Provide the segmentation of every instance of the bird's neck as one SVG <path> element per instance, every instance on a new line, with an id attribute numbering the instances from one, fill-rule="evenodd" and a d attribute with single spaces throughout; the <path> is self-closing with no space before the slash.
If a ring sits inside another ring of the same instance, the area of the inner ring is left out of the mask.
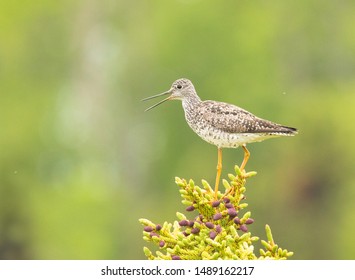
<path id="1" fill-rule="evenodd" d="M 196 95 L 195 95 L 188 98 L 182 100 L 182 104 L 184 111 L 185 114 L 185 118 L 190 127 L 191 127 L 195 132 L 194 121 L 198 112 L 199 105 L 202 103 L 201 99 Z"/>
<path id="2" fill-rule="evenodd" d="M 194 107 L 195 108 L 202 102 L 198 95 L 192 95 L 187 98 L 184 98 L 182 101 L 182 105 L 185 112 L 192 111 L 194 111 Z"/>

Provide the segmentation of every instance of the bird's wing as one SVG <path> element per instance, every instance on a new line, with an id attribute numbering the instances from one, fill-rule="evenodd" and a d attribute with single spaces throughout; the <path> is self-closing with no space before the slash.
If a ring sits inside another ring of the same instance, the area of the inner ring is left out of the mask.
<path id="1" fill-rule="evenodd" d="M 289 128 L 279 125 L 270 121 L 264 120 L 259 118 L 247 111 L 241 108 L 231 104 L 221 102 L 209 101 L 203 101 L 203 108 L 201 111 L 201 116 L 203 120 L 213 127 L 222 131 L 229 133 L 262 133 L 260 132 L 268 133 L 287 132 Z"/>

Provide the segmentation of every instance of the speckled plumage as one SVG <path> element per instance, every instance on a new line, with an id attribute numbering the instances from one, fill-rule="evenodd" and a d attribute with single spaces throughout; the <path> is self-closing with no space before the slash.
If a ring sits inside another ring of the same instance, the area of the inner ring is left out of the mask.
<path id="1" fill-rule="evenodd" d="M 243 162 L 240 166 L 243 171 L 250 154 L 245 145 L 252 142 L 259 142 L 271 138 L 282 136 L 292 136 L 297 134 L 297 129 L 277 124 L 267 120 L 262 119 L 241 108 L 231 104 L 209 100 L 203 101 L 199 98 L 191 81 L 187 79 L 178 79 L 172 85 L 169 91 L 143 99 L 147 100 L 168 94 L 171 95 L 154 105 L 146 109 L 147 111 L 166 101 L 178 99 L 182 101 L 182 105 L 185 113 L 185 119 L 192 130 L 204 140 L 218 147 L 218 158 L 215 194 L 217 199 L 218 187 L 222 165 L 222 148 L 235 148 L 242 145 L 245 153 Z"/>
<path id="2" fill-rule="evenodd" d="M 158 104 L 168 100 L 178 99 L 182 100 L 182 104 L 185 114 L 185 118 L 192 130 L 204 140 L 221 148 L 226 148 L 237 147 L 249 143 L 262 141 L 266 139 L 281 136 L 292 136 L 298 132 L 295 128 L 284 126 L 257 117 L 244 109 L 228 103 L 207 100 L 202 102 L 197 94 L 193 85 L 188 79 L 178 79 L 172 85 L 171 89 L 167 92 L 160 95 L 171 93 L 171 95 Z M 146 110 L 148 110 L 156 106 L 154 105 Z"/>
<path id="3" fill-rule="evenodd" d="M 245 110 L 236 106 L 222 102 L 211 101 L 202 101 L 190 107 L 186 102 L 183 102 L 183 106 L 185 113 L 185 117 L 187 122 L 194 132 L 198 134 L 204 140 L 219 147 L 224 148 L 237 147 L 244 144 L 261 141 L 273 137 L 294 135 L 296 130 L 292 128 L 283 126 L 277 124 L 257 117 Z"/>

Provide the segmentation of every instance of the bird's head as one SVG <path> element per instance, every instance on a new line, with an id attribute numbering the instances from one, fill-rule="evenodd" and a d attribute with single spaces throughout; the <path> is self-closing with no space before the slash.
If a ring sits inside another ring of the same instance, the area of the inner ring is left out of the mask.
<path id="1" fill-rule="evenodd" d="M 145 110 L 146 111 L 150 110 L 166 101 L 171 100 L 183 100 L 184 98 L 188 98 L 189 95 L 196 95 L 195 89 L 191 81 L 187 79 L 183 78 L 182 78 L 173 82 L 172 86 L 171 87 L 168 91 L 149 97 L 146 98 L 141 101 L 144 101 L 149 100 L 154 98 L 170 94 L 168 97 L 153 105 Z"/>

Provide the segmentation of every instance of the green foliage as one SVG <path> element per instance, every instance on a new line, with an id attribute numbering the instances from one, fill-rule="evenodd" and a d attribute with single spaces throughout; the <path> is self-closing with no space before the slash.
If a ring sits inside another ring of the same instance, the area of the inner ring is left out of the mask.
<path id="1" fill-rule="evenodd" d="M 255 256 L 253 242 L 260 239 L 249 232 L 248 226 L 254 222 L 250 211 L 244 212 L 248 205 L 245 201 L 245 187 L 246 179 L 256 174 L 256 172 L 241 172 L 238 166 L 235 166 L 236 175 L 229 174 L 230 182 L 223 180 L 223 184 L 225 188 L 224 193 L 218 192 L 216 200 L 214 192 L 206 180 L 202 180 L 203 189 L 198 186 L 191 180 L 188 183 L 186 180 L 176 177 L 175 181 L 180 188 L 181 197 L 183 198 L 182 203 L 187 206 L 186 211 L 191 212 L 195 211 L 198 214 L 192 219 L 188 219 L 184 214 L 177 212 L 178 221 L 172 223 L 164 222 L 162 226 L 154 223 L 146 219 L 139 219 L 140 223 L 144 226 L 143 239 L 149 242 L 153 242 L 161 248 L 156 252 L 156 256 L 146 247 L 144 247 L 144 252 L 148 259 L 183 260 L 196 260 L 200 259 L 207 260 L 227 259 L 238 260 L 271 259 L 286 259 L 294 254 L 282 249 L 274 242 L 270 227 L 266 224 L 266 229 L 267 241 L 260 240 L 265 249 L 261 249 L 259 257 Z"/>
<path id="2" fill-rule="evenodd" d="M 205 178 L 206 170 L 214 169 L 215 147 L 204 143 L 186 125 L 180 103 L 173 101 L 148 116 L 139 100 L 167 89 L 171 82 L 180 77 L 191 78 L 201 98 L 233 103 L 262 117 L 299 128 L 302 133 L 295 139 L 282 139 L 251 145 L 253 169 L 262 170 L 262 175 L 248 181 L 248 195 L 260 211 L 251 211 L 257 224 L 249 229 L 258 236 L 264 236 L 262 225 L 268 222 L 272 228 L 280 244 L 297 252 L 297 259 L 355 259 L 355 230 L 354 215 L 355 209 L 354 146 L 355 69 L 354 0 L 340 1 L 226 1 L 222 6 L 220 1 L 97 1 L 61 1 L 33 0 L 0 2 L 0 259 L 143 259 L 140 224 L 135 221 L 142 216 L 142 208 L 155 221 L 165 221 L 160 207 L 151 207 L 159 196 L 162 200 L 159 205 L 167 212 L 174 214 L 177 209 L 167 174 L 183 174 L 184 178 Z M 242 151 L 228 150 L 223 157 L 224 166 L 231 166 Z M 338 241 L 329 243 L 329 236 Z M 258 254 L 259 241 L 254 243 Z M 283 225 L 292 220 L 288 227 Z"/>

